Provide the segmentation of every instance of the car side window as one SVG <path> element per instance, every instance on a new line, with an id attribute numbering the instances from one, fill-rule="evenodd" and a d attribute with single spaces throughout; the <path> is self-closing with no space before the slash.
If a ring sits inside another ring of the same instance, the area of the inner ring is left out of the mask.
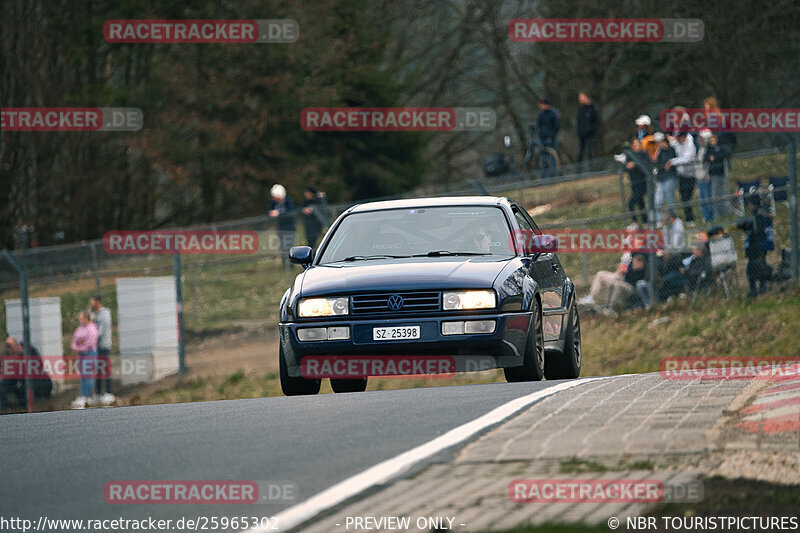
<path id="1" fill-rule="evenodd" d="M 535 234 L 542 234 L 542 232 L 530 216 L 530 215 L 526 213 L 522 213 L 523 215 L 529 222 L 532 226 Z"/>
<path id="2" fill-rule="evenodd" d="M 520 210 L 515 207 L 514 206 L 513 211 L 514 215 L 521 230 L 526 231 L 533 231 L 533 228 L 524 215 Z"/>
<path id="3" fill-rule="evenodd" d="M 532 234 L 536 233 L 530 223 L 522 212 L 515 206 L 512 209 L 512 210 L 520 230 L 520 235 L 516 237 L 517 243 L 523 242 L 527 242 L 531 238 Z"/>

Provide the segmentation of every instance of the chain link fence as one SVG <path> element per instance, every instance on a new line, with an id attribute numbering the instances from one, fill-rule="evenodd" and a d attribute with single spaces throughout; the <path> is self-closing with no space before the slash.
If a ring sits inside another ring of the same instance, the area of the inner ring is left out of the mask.
<path id="1" fill-rule="evenodd" d="M 3 407 L 34 410 L 38 399 L 35 393 L 45 367 L 54 393 L 80 394 L 80 378 L 91 378 L 68 366 L 62 373 L 53 364 L 76 354 L 75 332 L 81 325 L 80 312 L 85 311 L 96 317 L 99 307 L 90 301 L 96 296 L 111 314 L 109 363 L 112 391 L 218 365 L 235 371 L 237 354 L 244 349 L 257 350 L 265 362 L 275 360 L 274 348 L 280 299 L 300 269 L 286 261 L 289 246 L 308 243 L 302 211 L 278 217 L 263 216 L 174 231 L 190 240 L 193 234 L 201 244 L 189 253 L 174 254 L 148 240 L 143 248 L 131 232 L 118 232 L 116 244 L 111 238 L 75 244 L 5 252 L 0 261 L 0 289 L 3 299 L 0 316 L 8 335 L 21 342 L 21 357 L 29 356 L 29 345 L 37 351 L 42 362 L 36 372 L 4 374 Z M 630 224 L 633 215 L 628 208 L 630 184 L 620 164 L 612 158 L 595 161 L 595 173 L 579 174 L 564 166 L 560 177 L 545 179 L 523 174 L 466 180 L 460 184 L 423 188 L 405 197 L 486 194 L 508 196 L 522 203 L 542 229 L 577 228 L 619 229 Z M 743 234 L 736 227 L 746 215 L 736 183 L 756 181 L 774 215 L 776 256 L 783 249 L 796 251 L 796 191 L 789 182 L 769 190 L 769 176 L 789 177 L 793 171 L 786 143 L 763 146 L 763 138 L 742 136 L 729 166 L 725 200 L 731 206 L 726 217 L 713 221 L 734 237 L 740 262 L 744 265 Z M 586 289 L 594 271 L 614 268 L 619 258 L 613 254 L 563 253 L 560 258 L 581 292 Z M 332 222 L 349 204 L 318 206 L 322 221 Z M 223 234 L 229 238 L 204 247 L 201 240 L 206 236 Z M 690 202 L 699 220 L 699 201 L 696 194 Z M 125 249 L 125 242 L 133 242 L 133 248 Z M 702 224 L 687 233 L 705 229 Z"/>

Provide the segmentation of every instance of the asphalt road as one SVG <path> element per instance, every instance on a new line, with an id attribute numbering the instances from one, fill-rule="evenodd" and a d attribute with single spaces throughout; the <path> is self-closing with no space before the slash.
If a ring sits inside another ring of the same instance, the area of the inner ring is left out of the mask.
<path id="1" fill-rule="evenodd" d="M 511 400 L 559 383 L 543 381 L 538 383 L 498 384 L 383 391 L 293 398 L 286 397 L 44 413 L 0 416 L 0 517 L 83 519 L 144 518 L 176 519 L 185 516 L 271 516 L 371 466 L 428 441 Z M 103 497 L 104 483 L 121 480 L 242 480 L 294 482 L 300 491 L 298 501 L 283 504 L 207 505 L 108 504 Z"/>

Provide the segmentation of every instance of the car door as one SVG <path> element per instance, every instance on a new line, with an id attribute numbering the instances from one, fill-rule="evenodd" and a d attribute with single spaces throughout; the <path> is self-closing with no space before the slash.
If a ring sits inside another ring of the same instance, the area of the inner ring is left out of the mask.
<path id="1" fill-rule="evenodd" d="M 551 272 L 548 259 L 541 259 L 546 256 L 551 256 L 554 254 L 540 254 L 531 264 L 531 275 L 536 281 L 540 288 L 544 304 L 544 294 L 552 285 Z M 530 239 L 532 235 L 542 233 L 536 229 L 530 220 L 517 205 L 513 205 L 512 209 L 518 225 L 526 240 Z"/>
<path id="2" fill-rule="evenodd" d="M 540 287 L 542 300 L 544 341 L 558 340 L 561 329 L 561 315 L 548 314 L 548 310 L 558 309 L 562 307 L 562 302 L 564 282 L 564 271 L 555 253 L 539 253 L 534 262 L 533 275 Z M 514 212 L 521 229 L 540 235 L 541 231 L 527 213 L 514 205 Z"/>

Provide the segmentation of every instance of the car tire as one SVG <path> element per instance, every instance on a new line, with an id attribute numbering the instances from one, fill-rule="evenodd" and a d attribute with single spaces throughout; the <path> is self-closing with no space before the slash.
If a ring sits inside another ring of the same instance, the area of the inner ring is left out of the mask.
<path id="1" fill-rule="evenodd" d="M 543 331 L 542 316 L 538 300 L 534 301 L 533 313 L 527 339 L 522 366 L 504 368 L 505 379 L 510 382 L 540 381 L 544 375 L 545 361 Z"/>
<path id="2" fill-rule="evenodd" d="M 332 390 L 336 393 L 363 392 L 367 386 L 368 378 L 361 379 L 330 379 L 331 386 Z"/>
<path id="3" fill-rule="evenodd" d="M 565 341 L 563 354 L 556 352 L 550 352 L 546 353 L 546 369 L 545 374 L 548 380 L 555 379 L 574 379 L 579 377 L 581 368 L 582 358 L 582 344 L 580 326 L 580 320 L 576 303 L 573 301 L 568 317 L 568 324 L 565 336 Z"/>
<path id="4" fill-rule="evenodd" d="M 318 394 L 321 386 L 321 379 L 316 379 L 296 378 L 288 375 L 288 369 L 285 360 L 282 345 L 279 350 L 280 383 L 283 394 L 287 396 L 312 395 Z"/>

